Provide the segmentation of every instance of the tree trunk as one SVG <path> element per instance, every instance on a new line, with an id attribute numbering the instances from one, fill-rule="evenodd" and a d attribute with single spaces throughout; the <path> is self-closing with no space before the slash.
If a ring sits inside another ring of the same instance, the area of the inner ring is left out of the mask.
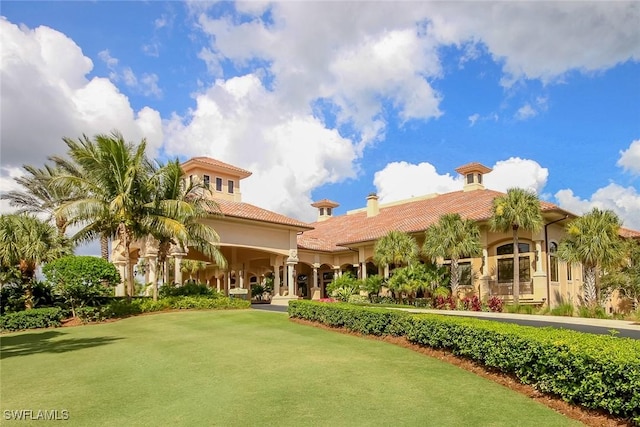
<path id="1" fill-rule="evenodd" d="M 585 304 L 590 307 L 595 307 L 597 304 L 597 299 L 596 276 L 596 267 L 585 267 L 585 276 L 583 288 L 583 296 Z"/>
<path id="2" fill-rule="evenodd" d="M 519 252 L 518 225 L 514 224 L 513 227 L 513 240 L 514 244 L 513 251 L 514 256 L 513 269 L 513 300 L 516 305 L 519 304 L 519 279 L 520 281 L 519 272 Z"/>
<path id="3" fill-rule="evenodd" d="M 452 259 L 450 268 L 451 274 L 451 288 L 452 296 L 457 300 L 458 298 L 459 278 L 458 259 Z"/>
<path id="4" fill-rule="evenodd" d="M 19 264 L 19 268 L 22 282 L 25 294 L 25 309 L 29 310 L 33 308 L 33 298 L 32 281 L 35 271 L 26 260 L 21 260 Z"/>
<path id="5" fill-rule="evenodd" d="M 109 240 L 107 235 L 106 234 L 102 234 L 101 233 L 100 238 L 101 258 L 107 261 L 109 260 L 109 250 L 108 246 Z"/>

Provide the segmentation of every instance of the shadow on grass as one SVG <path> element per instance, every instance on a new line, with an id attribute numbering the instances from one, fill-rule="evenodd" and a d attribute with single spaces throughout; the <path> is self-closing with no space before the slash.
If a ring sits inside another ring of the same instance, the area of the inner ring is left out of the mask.
<path id="1" fill-rule="evenodd" d="M 105 337 L 57 339 L 53 342 L 52 339 L 60 337 L 67 334 L 59 331 L 46 331 L 38 333 L 24 334 L 16 336 L 0 336 L 0 360 L 11 357 L 43 353 L 62 353 L 109 344 L 110 343 L 122 339 L 117 337 Z"/>

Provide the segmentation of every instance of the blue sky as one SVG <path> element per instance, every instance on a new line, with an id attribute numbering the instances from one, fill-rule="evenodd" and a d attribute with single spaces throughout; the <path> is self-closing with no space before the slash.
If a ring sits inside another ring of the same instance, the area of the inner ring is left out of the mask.
<path id="1" fill-rule="evenodd" d="M 147 137 L 150 155 L 160 159 L 208 155 L 255 172 L 242 183 L 242 200 L 310 222 L 316 217 L 310 202 L 327 197 L 340 203 L 337 213 L 363 206 L 368 194 L 376 190 L 383 202 L 463 188 L 454 168 L 475 160 L 495 169 L 485 179 L 486 186 L 502 191 L 514 186 L 532 188 L 543 198 L 579 214 L 595 206 L 615 210 L 629 228 L 640 228 L 640 2 L 280 2 L 211 3 L 197 2 L 1 2 L 2 151 L 0 185 L 9 190 L 22 164 L 43 165 L 48 156 L 65 152 L 61 138 L 121 130 L 130 141 Z"/>

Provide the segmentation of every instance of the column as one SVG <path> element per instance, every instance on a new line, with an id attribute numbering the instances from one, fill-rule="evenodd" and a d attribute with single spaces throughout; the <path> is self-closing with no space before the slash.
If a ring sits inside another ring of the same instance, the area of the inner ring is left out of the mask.
<path id="1" fill-rule="evenodd" d="M 536 274 L 544 274 L 542 267 L 542 241 L 536 240 L 535 243 L 536 265 Z"/>
<path id="2" fill-rule="evenodd" d="M 361 278 L 362 280 L 366 280 L 367 278 L 367 274 L 366 261 L 360 264 L 361 266 Z"/>
<path id="3" fill-rule="evenodd" d="M 288 295 L 291 296 L 295 296 L 295 285 L 294 268 L 297 263 L 291 262 L 288 259 L 287 264 L 287 275 Z"/>
<path id="4" fill-rule="evenodd" d="M 356 273 L 356 279 L 361 279 L 362 277 L 361 270 L 361 266 L 358 262 L 358 264 L 353 264 L 353 268 L 355 269 Z"/>
<path id="5" fill-rule="evenodd" d="M 121 281 L 115 288 L 115 296 L 126 296 L 126 289 L 125 291 L 126 284 L 126 262 L 113 262 L 119 272 Z"/>
<path id="6" fill-rule="evenodd" d="M 274 268 L 274 277 L 273 290 L 274 296 L 280 296 L 280 278 L 279 265 L 275 265 Z"/>
<path id="7" fill-rule="evenodd" d="M 219 293 L 221 290 L 221 281 L 218 275 L 216 273 L 216 288 Z"/>
<path id="8" fill-rule="evenodd" d="M 179 286 L 183 285 L 182 284 L 182 277 L 181 264 L 183 256 L 182 254 L 174 254 L 175 265 L 174 272 L 174 282 Z"/>

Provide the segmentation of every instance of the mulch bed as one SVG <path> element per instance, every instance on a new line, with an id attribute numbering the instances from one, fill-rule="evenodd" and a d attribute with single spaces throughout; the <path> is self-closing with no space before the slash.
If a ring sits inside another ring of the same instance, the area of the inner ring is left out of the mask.
<path id="1" fill-rule="evenodd" d="M 469 359 L 457 356 L 448 351 L 426 347 L 411 343 L 403 337 L 365 335 L 340 328 L 331 327 L 323 324 L 295 318 L 289 318 L 293 322 L 351 335 L 382 341 L 401 346 L 454 365 L 488 379 L 509 388 L 545 405 L 550 408 L 568 417 L 579 421 L 588 426 L 595 427 L 634 427 L 631 422 L 623 419 L 617 418 L 605 413 L 571 404 L 558 397 L 545 394 L 528 385 L 520 383 L 515 377 L 489 368 Z"/>

